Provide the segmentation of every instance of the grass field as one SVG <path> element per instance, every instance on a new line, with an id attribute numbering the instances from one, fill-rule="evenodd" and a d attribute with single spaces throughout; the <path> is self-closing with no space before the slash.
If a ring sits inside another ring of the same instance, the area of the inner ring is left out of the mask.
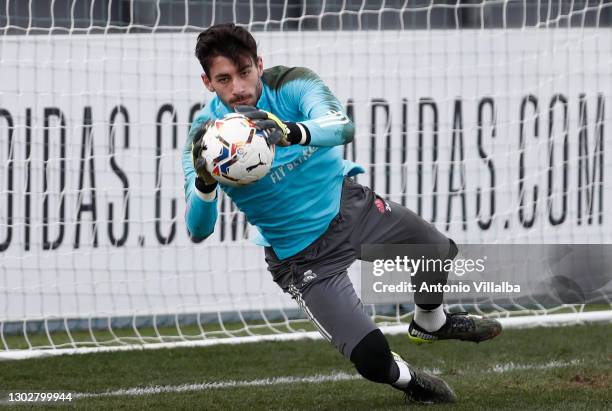
<path id="1" fill-rule="evenodd" d="M 351 365 L 325 341 L 297 341 L 197 348 L 95 354 L 0 362 L 0 388 L 5 391 L 67 391 L 89 395 L 63 405 L 79 409 L 153 409 L 258 410 L 279 409 L 368 410 L 398 410 L 407 408 L 402 393 L 387 386 L 370 383 L 358 377 Z M 458 404 L 442 406 L 408 405 L 409 409 L 506 410 L 595 410 L 612 409 L 612 326 L 608 324 L 555 328 L 543 328 L 505 331 L 498 339 L 478 345 L 452 341 L 440 342 L 427 346 L 413 346 L 405 336 L 389 336 L 391 347 L 414 365 L 438 372 L 455 388 L 459 398 Z M 152 394 L 154 385 L 164 392 Z M 43 405 L 44 409 L 55 409 L 53 405 Z"/>

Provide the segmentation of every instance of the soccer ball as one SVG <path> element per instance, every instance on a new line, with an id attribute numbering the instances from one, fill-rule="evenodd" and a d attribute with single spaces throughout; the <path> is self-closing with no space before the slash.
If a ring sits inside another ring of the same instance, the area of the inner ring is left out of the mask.
<path id="1" fill-rule="evenodd" d="M 264 177 L 270 169 L 274 158 L 274 145 L 268 144 L 264 131 L 258 130 L 252 122 L 245 115 L 231 113 L 227 115 L 221 120 L 216 120 L 213 125 L 209 128 L 204 136 L 204 141 L 206 148 L 202 153 L 206 166 L 207 171 L 220 183 L 234 187 L 247 185 L 257 181 Z"/>

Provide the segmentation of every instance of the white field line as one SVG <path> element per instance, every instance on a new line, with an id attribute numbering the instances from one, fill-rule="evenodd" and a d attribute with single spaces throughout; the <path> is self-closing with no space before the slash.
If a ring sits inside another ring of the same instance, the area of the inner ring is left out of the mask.
<path id="1" fill-rule="evenodd" d="M 76 393 L 72 398 L 90 398 L 103 397 L 126 396 L 137 396 L 164 393 L 174 393 L 232 388 L 270 386 L 285 384 L 308 383 L 317 383 L 339 381 L 346 381 L 360 379 L 359 375 L 340 372 L 327 375 L 318 375 L 303 377 L 293 377 L 293 376 L 237 381 L 233 380 L 216 382 L 193 384 L 186 384 L 174 386 L 159 386 L 139 387 L 102 392 L 103 393 Z"/>
<path id="2" fill-rule="evenodd" d="M 339 372 L 331 374 L 301 377 L 289 376 L 250 380 L 233 380 L 193 384 L 187 384 L 172 386 L 158 386 L 138 387 L 95 393 L 75 393 L 72 397 L 76 399 L 127 396 L 139 396 L 163 393 L 175 393 L 199 391 L 233 388 L 271 386 L 285 384 L 318 383 L 328 382 L 347 381 L 362 379 L 361 375 Z M 542 364 L 516 364 L 512 362 L 503 364 L 498 364 L 491 368 L 483 371 L 486 373 L 504 373 L 519 370 L 539 370 L 546 369 L 561 368 L 579 364 L 581 360 L 573 360 L 568 362 L 556 361 L 552 361 Z M 426 372 L 439 375 L 442 372 L 438 369 L 425 369 Z"/>
<path id="3" fill-rule="evenodd" d="M 568 362 L 565 362 L 553 360 L 547 363 L 541 364 L 516 364 L 512 362 L 503 364 L 497 364 L 489 371 L 497 373 L 503 373 L 518 370 L 541 370 L 548 369 L 561 368 L 580 364 L 581 360 L 575 359 Z"/>

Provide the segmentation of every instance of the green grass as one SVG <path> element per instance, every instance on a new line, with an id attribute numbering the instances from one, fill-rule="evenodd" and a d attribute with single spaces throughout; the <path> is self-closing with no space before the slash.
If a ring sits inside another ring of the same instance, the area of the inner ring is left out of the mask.
<path id="1" fill-rule="evenodd" d="M 148 343 L 165 342 L 173 342 L 185 340 L 200 340 L 204 338 L 215 338 L 242 337 L 252 335 L 261 335 L 291 332 L 295 330 L 317 331 L 306 317 L 292 318 L 290 329 L 287 322 L 283 319 L 266 322 L 262 320 L 250 319 L 244 322 L 230 321 L 222 321 L 223 326 L 219 321 L 207 322 L 199 325 L 160 326 L 156 329 L 149 325 L 144 326 L 121 328 L 114 327 L 112 333 L 107 329 L 97 329 L 92 327 L 91 331 L 79 329 L 71 329 L 69 334 L 65 329 L 52 332 L 48 335 L 40 330 L 28 330 L 25 336 L 22 330 L 13 334 L 5 333 L 0 341 L 0 350 L 27 349 L 31 346 L 41 348 L 72 348 L 76 345 L 81 347 L 102 346 L 116 346 L 144 341 Z M 589 311 L 610 310 L 610 304 L 588 304 L 583 306 L 568 306 L 555 309 L 554 314 L 575 312 L 576 310 Z M 410 321 L 411 315 L 403 313 L 405 317 L 401 320 L 406 324 Z M 393 314 L 389 319 L 390 323 L 395 323 L 396 319 Z M 386 318 L 382 316 L 379 320 Z M 495 316 L 492 310 L 491 315 Z"/>
<path id="2" fill-rule="evenodd" d="M 58 348 L 73 348 L 73 340 L 79 347 L 96 346 L 100 345 L 107 346 L 117 346 L 129 343 L 137 343 L 142 340 L 148 343 L 167 342 L 173 342 L 187 340 L 201 340 L 205 338 L 214 338 L 241 337 L 252 335 L 262 335 L 293 332 L 289 328 L 286 321 L 270 322 L 274 330 L 264 321 L 249 321 L 248 323 L 234 322 L 223 323 L 223 327 L 218 323 L 210 323 L 199 325 L 180 325 L 180 335 L 177 327 L 158 327 L 157 330 L 152 327 L 122 328 L 113 328 L 113 333 L 104 329 L 80 330 L 72 330 L 69 335 L 66 330 L 51 332 L 48 337 L 44 332 L 30 332 L 26 334 L 28 339 L 21 333 L 14 335 L 5 335 L 4 340 L 8 348 L 12 350 L 19 349 L 27 349 L 31 346 L 50 348 L 54 346 Z M 313 331 L 317 329 L 306 319 L 292 321 L 292 330 Z M 0 342 L 0 349 L 5 348 Z"/>
<path id="3" fill-rule="evenodd" d="M 428 406 L 410 405 L 410 408 L 436 410 L 441 409 L 474 410 L 595 410 L 612 409 L 612 346 L 610 342 L 611 325 L 604 324 L 568 327 L 508 330 L 495 340 L 479 344 L 445 341 L 426 346 L 412 346 L 405 336 L 389 336 L 390 346 L 415 366 L 439 369 L 458 394 L 459 402 L 451 406 Z M 353 366 L 324 341 L 295 341 L 198 348 L 96 354 L 0 362 L 0 386 L 3 390 L 62 391 L 93 393 L 123 388 L 258 379 L 285 376 L 307 376 L 339 372 L 354 373 Z M 179 393 L 168 393 L 134 397 L 127 396 L 83 399 L 71 402 L 71 406 L 78 409 L 147 409 L 266 410 L 270 409 L 391 410 L 407 409 L 401 393 L 387 386 L 359 379 L 337 382 L 287 384 L 253 387 L 227 388 Z M 565 367 L 542 369 L 517 369 L 503 373 L 491 371 L 497 364 L 544 365 L 553 361 L 574 364 Z M 47 404 L 44 409 L 54 409 Z"/>

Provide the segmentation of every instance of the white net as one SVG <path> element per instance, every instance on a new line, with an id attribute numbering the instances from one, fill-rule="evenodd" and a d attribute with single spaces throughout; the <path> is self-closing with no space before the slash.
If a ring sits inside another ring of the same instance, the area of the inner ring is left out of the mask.
<path id="1" fill-rule="evenodd" d="M 358 181 L 417 212 L 459 243 L 611 243 L 612 229 L 604 210 L 612 201 L 611 168 L 604 155 L 611 141 L 612 103 L 612 4 L 604 1 L 466 1 L 368 2 L 334 1 L 315 4 L 287 1 L 250 2 L 128 1 L 0 1 L 0 308 L 0 350 L 101 346 L 180 341 L 311 330 L 293 303 L 272 281 L 263 261 L 263 251 L 249 242 L 249 229 L 226 197 L 219 200 L 220 216 L 213 236 L 197 245 L 185 233 L 180 154 L 191 120 L 210 96 L 201 85 L 199 66 L 193 54 L 197 32 L 215 23 L 234 21 L 254 31 L 265 65 L 307 66 L 318 73 L 346 106 L 356 125 L 356 140 L 345 148 L 346 157 L 364 165 L 367 171 Z M 584 311 L 585 305 L 525 306 L 479 307 L 498 317 L 528 312 L 546 315 L 558 311 Z M 400 323 L 410 316 L 410 306 L 370 307 L 378 322 Z M 359 288 L 356 266 L 350 274 Z M 601 308 L 610 309 L 609 298 Z"/>

